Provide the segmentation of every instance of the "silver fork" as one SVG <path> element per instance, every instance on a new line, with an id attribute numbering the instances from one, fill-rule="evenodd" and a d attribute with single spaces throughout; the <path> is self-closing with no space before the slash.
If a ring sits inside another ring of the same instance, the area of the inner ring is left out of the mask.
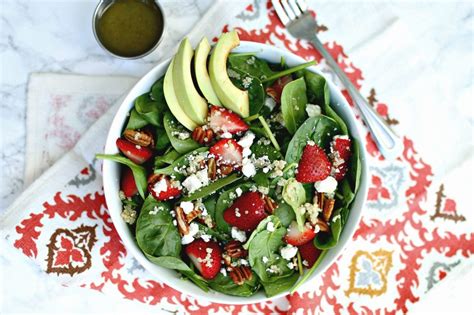
<path id="1" fill-rule="evenodd" d="M 316 35 L 317 24 L 315 20 L 308 11 L 305 0 L 272 0 L 272 3 L 279 18 L 290 34 L 295 37 L 309 41 L 320 52 L 327 63 L 339 78 L 348 91 L 351 97 L 360 110 L 362 117 L 369 129 L 376 143 L 379 150 L 386 159 L 394 159 L 400 155 L 403 149 L 402 142 L 398 137 L 391 129 L 382 117 L 370 106 L 365 98 L 359 92 L 323 45 Z"/>

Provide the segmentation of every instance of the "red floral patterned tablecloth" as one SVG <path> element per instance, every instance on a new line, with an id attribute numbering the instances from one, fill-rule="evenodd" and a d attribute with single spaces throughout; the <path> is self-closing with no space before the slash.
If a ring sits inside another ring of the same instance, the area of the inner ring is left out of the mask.
<path id="1" fill-rule="evenodd" d="M 362 220 L 351 242 L 337 261 L 312 284 L 313 290 L 264 303 L 239 306 L 208 303 L 180 293 L 157 281 L 132 258 L 117 235 L 108 213 L 103 194 L 99 162 L 93 158 L 95 152 L 101 151 L 113 109 L 92 127 L 74 149 L 40 178 L 14 203 L 1 223 L 5 238 L 41 267 L 44 271 L 64 284 L 84 287 L 148 304 L 160 304 L 164 310 L 171 306 L 183 312 L 207 314 L 213 312 L 243 313 L 254 312 L 295 313 L 320 312 L 340 314 L 405 313 L 455 267 L 474 254 L 474 230 L 463 214 L 470 210 L 462 207 L 467 202 L 453 188 L 456 174 L 438 179 L 428 163 L 420 155 L 406 130 L 397 130 L 403 137 L 404 153 L 393 162 L 384 161 L 364 126 L 371 175 L 369 193 Z M 319 54 L 307 43 L 293 39 L 284 30 L 271 7 L 270 1 L 255 1 L 247 6 L 243 12 L 231 17 L 210 34 L 214 41 L 220 31 L 237 28 L 241 39 L 267 43 L 285 48 L 309 60 L 314 59 L 321 61 L 322 70 L 329 72 Z M 402 117 L 391 117 L 390 106 L 379 100 L 372 83 L 364 81 L 362 70 L 352 63 L 336 40 L 324 44 L 356 85 L 370 87 L 369 102 L 395 129 Z M 322 33 L 331 31 L 323 25 L 317 30 Z"/>

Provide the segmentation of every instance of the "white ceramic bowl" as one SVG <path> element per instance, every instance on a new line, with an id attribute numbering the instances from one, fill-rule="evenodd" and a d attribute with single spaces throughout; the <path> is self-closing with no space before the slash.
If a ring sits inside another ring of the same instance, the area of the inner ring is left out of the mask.
<path id="1" fill-rule="evenodd" d="M 216 292 L 205 292 L 187 280 L 182 280 L 177 272 L 157 266 L 148 261 L 137 245 L 134 238 L 127 225 L 121 218 L 122 205 L 118 193 L 120 189 L 120 164 L 105 160 L 103 166 L 103 181 L 106 200 L 110 214 L 117 231 L 129 252 L 152 274 L 158 279 L 178 291 L 214 302 L 230 304 L 242 304 L 262 302 L 268 299 L 263 292 L 259 292 L 253 296 L 244 298 L 231 296 Z M 367 194 L 367 165 L 364 145 L 360 145 L 360 151 L 362 171 L 359 191 L 353 203 L 347 223 L 342 232 L 338 245 L 329 251 L 322 262 L 304 285 L 301 290 L 309 289 L 313 280 L 333 263 L 350 240 L 359 222 L 362 210 Z M 137 96 L 147 92 L 155 81 L 164 75 L 170 61 L 169 59 L 157 65 L 135 84 L 126 97 L 117 112 L 110 128 L 105 149 L 105 154 L 117 154 L 118 150 L 115 143 L 117 138 L 121 136 L 122 131 L 125 122 Z M 240 45 L 234 52 L 255 52 L 258 57 L 273 63 L 279 63 L 282 55 L 289 66 L 294 66 L 305 62 L 305 60 L 289 52 L 264 44 L 242 41 Z M 339 90 L 332 82 L 328 81 L 331 94 L 331 104 L 333 108 L 344 120 L 348 126 L 351 135 L 363 144 L 363 138 L 357 127 L 357 122 L 351 108 Z M 324 75 L 316 67 L 312 67 L 308 70 Z M 286 295 L 286 292 L 272 298 Z"/>

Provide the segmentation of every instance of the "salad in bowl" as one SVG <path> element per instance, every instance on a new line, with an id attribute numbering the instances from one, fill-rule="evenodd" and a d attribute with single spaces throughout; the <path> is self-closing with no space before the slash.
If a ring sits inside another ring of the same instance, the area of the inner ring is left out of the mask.
<path id="1" fill-rule="evenodd" d="M 320 74 L 312 69 L 313 62 L 287 64 L 286 58 L 263 58 L 261 52 L 252 51 L 252 47 L 239 51 L 240 42 L 236 31 L 221 34 L 213 49 L 205 37 L 194 50 L 186 38 L 182 41 L 175 56 L 154 73 L 153 85 L 139 81 L 141 92 L 119 110 L 111 128 L 105 154 L 96 155 L 104 160 L 104 189 L 113 220 L 122 238 L 140 262 L 168 284 L 182 291 L 208 297 L 210 292 L 225 296 L 248 297 L 248 303 L 290 292 L 315 275 L 316 269 L 328 266 L 351 236 L 357 224 L 365 195 L 365 159 L 358 142 L 359 136 L 347 104 L 343 119 L 334 108 L 333 96 L 335 88 Z M 266 46 L 256 43 L 253 49 Z M 151 76 L 146 75 L 146 82 L 151 82 Z M 236 302 L 224 298 L 220 302 Z"/>

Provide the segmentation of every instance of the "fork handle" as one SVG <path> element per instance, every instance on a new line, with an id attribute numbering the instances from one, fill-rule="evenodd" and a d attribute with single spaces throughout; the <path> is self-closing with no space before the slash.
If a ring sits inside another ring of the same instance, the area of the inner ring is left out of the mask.
<path id="1" fill-rule="evenodd" d="M 360 93 L 356 87 L 352 83 L 330 54 L 324 47 L 316 34 L 309 40 L 322 55 L 331 68 L 337 75 L 347 89 L 349 94 L 361 112 L 363 120 L 366 123 L 379 150 L 386 159 L 395 159 L 402 153 L 403 145 L 400 139 L 392 130 L 385 121 L 375 110 Z"/>

